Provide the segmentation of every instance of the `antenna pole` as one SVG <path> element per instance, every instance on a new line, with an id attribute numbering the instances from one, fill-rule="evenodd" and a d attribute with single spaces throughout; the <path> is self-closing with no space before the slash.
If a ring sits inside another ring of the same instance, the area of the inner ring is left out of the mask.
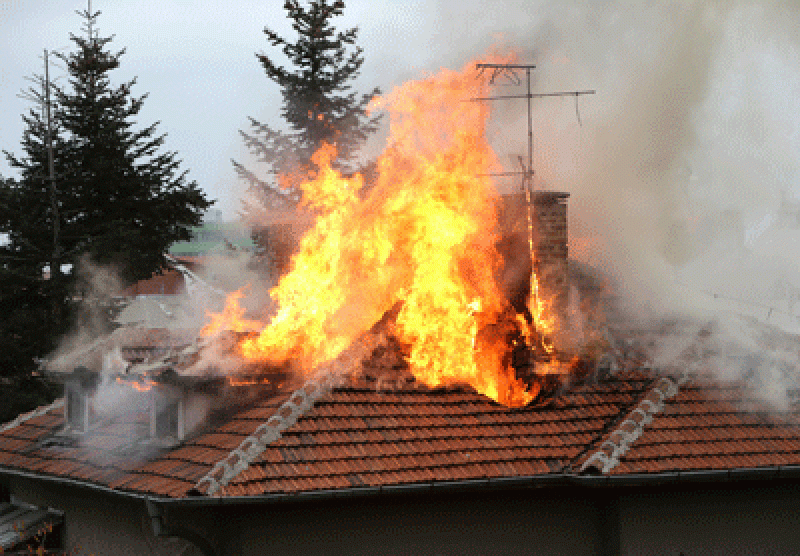
<path id="1" fill-rule="evenodd" d="M 528 153 L 527 160 L 526 177 L 527 175 L 526 186 L 530 192 L 533 190 L 533 136 L 532 119 L 531 86 L 531 69 L 529 66 L 526 70 L 527 94 L 527 113 L 528 135 Z"/>
<path id="2" fill-rule="evenodd" d="M 531 71 L 536 65 L 518 64 L 499 64 L 481 63 L 476 65 L 480 75 L 486 69 L 492 69 L 490 84 L 494 84 L 497 77 L 502 75 L 514 85 L 521 85 L 518 72 L 524 68 L 526 77 L 526 95 L 514 95 L 496 96 L 468 99 L 472 101 L 489 101 L 525 98 L 527 103 L 528 147 L 526 162 L 521 155 L 518 160 L 523 168 L 521 172 L 505 172 L 490 175 L 522 175 L 522 188 L 525 195 L 526 211 L 531 268 L 530 290 L 528 302 L 529 308 L 534 315 L 539 312 L 540 294 L 536 269 L 538 265 L 536 240 L 533 227 L 534 223 L 534 190 L 532 100 L 533 98 L 574 96 L 576 100 L 576 114 L 578 96 L 595 93 L 595 91 L 574 91 L 541 93 L 533 94 L 531 88 Z"/>
<path id="3" fill-rule="evenodd" d="M 44 86 L 45 124 L 46 122 L 45 135 L 45 139 L 48 156 L 49 177 L 50 185 L 50 197 L 53 222 L 53 251 L 51 267 L 51 279 L 56 280 L 60 270 L 60 247 L 59 243 L 60 227 L 60 219 L 54 165 L 54 157 L 52 139 L 52 126 L 48 51 L 46 48 L 44 54 L 45 73 Z"/>
<path id="4" fill-rule="evenodd" d="M 87 0 L 88 2 L 88 12 L 89 18 L 87 27 L 88 29 L 89 40 L 91 43 L 92 37 L 92 24 L 93 18 L 92 9 L 91 4 L 92 6 L 91 0 Z"/>
<path id="5" fill-rule="evenodd" d="M 482 75 L 484 69 L 493 69 L 489 84 L 494 84 L 497 77 L 503 75 L 515 85 L 520 85 L 518 71 L 524 69 L 526 74 L 526 95 L 507 95 L 475 98 L 467 99 L 473 101 L 487 101 L 504 100 L 526 98 L 527 102 L 528 143 L 527 164 L 520 159 L 523 168 L 521 172 L 504 172 L 490 175 L 523 175 L 522 188 L 532 191 L 534 171 L 533 166 L 533 136 L 532 113 L 532 99 L 536 98 L 572 96 L 576 97 L 584 95 L 595 94 L 596 90 L 566 91 L 543 93 L 532 93 L 531 86 L 531 70 L 537 66 L 530 64 L 505 64 L 479 63 L 476 67 Z"/>

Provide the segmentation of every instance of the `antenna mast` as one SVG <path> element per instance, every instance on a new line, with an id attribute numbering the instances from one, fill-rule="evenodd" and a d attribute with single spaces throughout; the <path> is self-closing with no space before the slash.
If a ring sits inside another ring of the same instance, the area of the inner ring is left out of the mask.
<path id="1" fill-rule="evenodd" d="M 533 142 L 532 99 L 548 97 L 564 97 L 575 96 L 576 102 L 579 96 L 595 94 L 596 90 L 582 90 L 540 93 L 531 93 L 531 72 L 536 66 L 532 64 L 504 64 L 480 63 L 476 65 L 480 76 L 487 69 L 493 69 L 489 84 L 494 84 L 498 76 L 503 76 L 517 86 L 522 83 L 518 72 L 524 70 L 526 78 L 526 95 L 507 95 L 473 98 L 468 100 L 475 101 L 489 101 L 527 98 L 527 115 L 528 137 L 527 163 L 520 158 L 520 163 L 522 167 L 522 172 L 505 172 L 491 175 L 523 175 L 522 188 L 529 193 L 533 191 L 533 178 L 534 174 L 533 163 Z"/>
<path id="2" fill-rule="evenodd" d="M 530 64 L 504 64 L 480 63 L 476 65 L 480 76 L 486 70 L 492 70 L 489 84 L 494 84 L 496 79 L 502 75 L 514 85 L 521 85 L 521 79 L 519 73 L 524 70 L 526 83 L 526 93 L 522 95 L 507 95 L 473 98 L 468 100 L 475 101 L 486 101 L 505 100 L 525 98 L 527 102 L 527 132 L 528 136 L 527 161 L 519 156 L 519 161 L 522 167 L 522 172 L 505 172 L 491 175 L 522 175 L 522 188 L 525 192 L 529 251 L 531 264 L 530 297 L 529 303 L 531 307 L 539 307 L 540 301 L 539 285 L 536 268 L 537 264 L 535 237 L 533 228 L 534 220 L 534 209 L 533 190 L 534 180 L 533 157 L 533 140 L 532 99 L 537 98 L 574 96 L 579 124 L 580 118 L 577 109 L 578 96 L 595 94 L 595 90 L 582 90 L 541 93 L 531 93 L 531 70 L 537 66 Z"/>
<path id="3" fill-rule="evenodd" d="M 54 158 L 52 140 L 52 126 L 50 92 L 49 65 L 48 50 L 45 48 L 44 53 L 45 77 L 43 85 L 46 130 L 45 128 L 45 139 L 48 156 L 48 163 L 50 187 L 51 206 L 53 221 L 53 249 L 51 275 L 51 279 L 55 280 L 60 272 L 60 246 L 59 242 L 60 228 L 60 220 L 54 165 Z"/>
<path id="4" fill-rule="evenodd" d="M 92 4 L 91 0 L 87 0 L 88 4 L 88 8 L 87 12 L 88 16 L 88 25 L 87 23 L 88 36 L 90 43 L 92 40 L 92 24 L 94 16 L 92 12 Z"/>
<path id="5" fill-rule="evenodd" d="M 487 69 L 493 70 L 489 83 L 493 85 L 498 76 L 505 76 L 514 86 L 522 83 L 518 72 L 525 69 L 525 83 L 527 91 L 525 95 L 503 95 L 488 97 L 471 98 L 472 101 L 507 100 L 521 98 L 527 99 L 528 103 L 528 156 L 527 165 L 520 156 L 520 163 L 522 167 L 522 172 L 503 172 L 490 175 L 497 176 L 512 176 L 522 174 L 522 188 L 533 191 L 533 113 L 530 100 L 537 98 L 554 97 L 575 97 L 576 108 L 579 96 L 596 94 L 594 90 L 582 91 L 561 91 L 550 93 L 531 93 L 531 70 L 537 67 L 532 64 L 476 64 L 481 75 Z"/>

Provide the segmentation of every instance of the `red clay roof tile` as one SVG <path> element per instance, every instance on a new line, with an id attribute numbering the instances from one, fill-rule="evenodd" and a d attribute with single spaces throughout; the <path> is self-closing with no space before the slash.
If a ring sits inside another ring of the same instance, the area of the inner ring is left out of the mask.
<path id="1" fill-rule="evenodd" d="M 469 390 L 436 389 L 376 390 L 340 387 L 325 396 L 216 494 L 242 496 L 273 492 L 291 492 L 509 476 L 526 476 L 559 472 L 562 461 L 577 470 L 646 395 L 653 395 L 653 379 L 642 373 L 622 373 L 604 383 L 575 385 L 571 391 L 544 404 L 510 411 Z M 291 393 L 286 392 L 278 399 L 261 401 L 184 444 L 142 461 L 125 459 L 108 450 L 134 429 L 120 421 L 100 434 L 86 436 L 84 446 L 34 449 L 38 439 L 52 433 L 63 424 L 63 410 L 53 410 L 0 434 L 0 465 L 92 481 L 126 490 L 181 497 L 271 415 Z M 741 403 L 747 398 L 740 388 L 690 382 L 664 403 L 663 411 L 641 426 L 641 435 L 631 444 L 610 473 L 655 473 L 670 470 L 726 468 L 795 464 L 800 463 L 800 424 L 774 424 L 762 415 L 746 414 Z M 199 484 L 198 491 L 209 493 L 207 484 Z M 89 447 L 103 456 L 92 456 Z"/>

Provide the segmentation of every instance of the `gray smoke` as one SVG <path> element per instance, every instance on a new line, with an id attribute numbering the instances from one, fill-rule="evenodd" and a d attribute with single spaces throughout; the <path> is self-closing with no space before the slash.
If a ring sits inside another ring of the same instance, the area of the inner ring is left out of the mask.
<path id="1" fill-rule="evenodd" d="M 574 98 L 534 101 L 536 186 L 573 193 L 570 202 L 571 256 L 590 265 L 612 280 L 620 309 L 641 328 L 655 329 L 658 321 L 682 319 L 710 332 L 702 368 L 723 379 L 747 379 L 757 385 L 764 398 L 780 408 L 787 405 L 786 389 L 794 384 L 798 369 L 797 337 L 784 332 L 800 332 L 796 303 L 800 284 L 800 227 L 793 209 L 799 196 L 800 119 L 793 99 L 800 90 L 799 9 L 795 3 L 695 2 L 646 4 L 578 2 L 539 5 L 534 26 L 512 34 L 521 61 L 537 63 L 535 92 L 595 88 L 598 94 L 578 99 L 577 114 Z M 495 141 L 502 157 L 526 152 L 524 103 L 499 107 L 495 113 Z M 688 327 L 685 334 L 673 334 L 657 343 L 653 356 L 662 365 L 697 340 Z"/>

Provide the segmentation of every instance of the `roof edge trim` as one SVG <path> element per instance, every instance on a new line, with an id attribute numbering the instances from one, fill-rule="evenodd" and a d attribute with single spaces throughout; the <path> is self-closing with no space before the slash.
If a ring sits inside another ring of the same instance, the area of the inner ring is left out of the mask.
<path id="1" fill-rule="evenodd" d="M 417 483 L 400 488 L 386 487 L 361 487 L 348 489 L 300 492 L 295 494 L 277 493 L 252 496 L 240 496 L 218 497 L 194 496 L 179 498 L 167 498 L 113 489 L 106 486 L 79 480 L 0 467 L 0 475 L 43 481 L 92 490 L 120 497 L 150 502 L 161 505 L 196 506 L 264 504 L 301 501 L 356 498 L 379 495 L 396 495 L 406 493 L 416 493 L 473 490 L 486 487 L 499 489 L 524 487 L 539 488 L 571 485 L 588 488 L 654 486 L 700 482 L 732 482 L 752 480 L 791 479 L 800 480 L 800 465 L 781 465 L 783 466 L 669 472 L 645 474 L 605 475 L 579 475 L 572 473 L 565 473 L 452 481 Z"/>
<path id="2" fill-rule="evenodd" d="M 62 408 L 64 404 L 64 397 L 57 399 L 49 405 L 43 406 L 29 412 L 21 414 L 11 421 L 5 424 L 0 424 L 0 433 L 2 433 L 16 427 L 25 422 L 33 418 L 41 416 L 54 409 Z"/>
<path id="3" fill-rule="evenodd" d="M 157 502 L 167 505 L 181 505 L 190 506 L 267 504 L 336 499 L 341 500 L 377 496 L 468 491 L 484 488 L 501 490 L 507 488 L 542 488 L 564 486 L 574 486 L 588 488 L 600 488 L 650 486 L 685 484 L 696 482 L 732 482 L 750 480 L 789 479 L 800 480 L 800 465 L 791 465 L 760 468 L 749 468 L 718 470 L 684 471 L 644 474 L 618 475 L 579 475 L 571 473 L 548 474 L 517 477 L 488 478 L 457 481 L 438 481 L 397 486 L 363 487 L 300 492 L 292 494 L 276 493 L 250 496 L 195 497 L 157 499 Z"/>
<path id="4" fill-rule="evenodd" d="M 688 373 L 684 372 L 679 378 L 675 379 L 664 377 L 657 379 L 654 385 L 640 401 L 633 410 L 629 412 L 616 429 L 606 436 L 605 440 L 599 445 L 599 449 L 590 455 L 579 468 L 579 472 L 583 473 L 592 468 L 606 474 L 619 464 L 620 460 L 644 431 L 645 427 L 651 422 L 654 416 L 663 410 L 665 400 L 674 397 L 678 392 L 680 387 L 689 382 Z"/>

